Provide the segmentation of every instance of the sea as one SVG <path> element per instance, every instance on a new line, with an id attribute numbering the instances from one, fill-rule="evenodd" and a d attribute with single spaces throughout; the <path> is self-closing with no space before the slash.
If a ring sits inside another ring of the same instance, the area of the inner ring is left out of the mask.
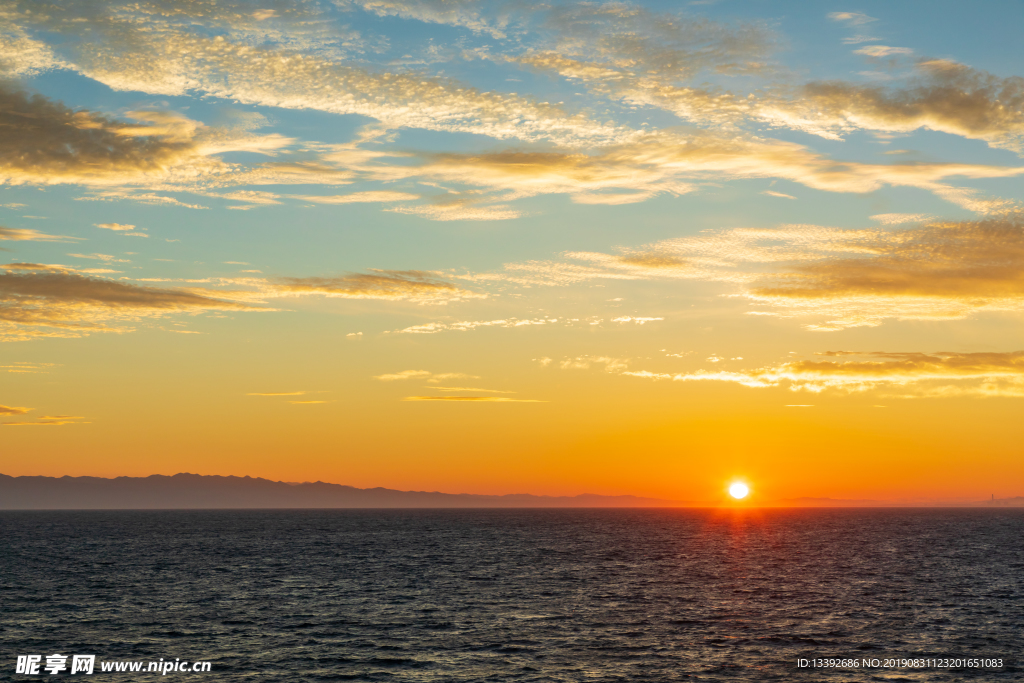
<path id="1" fill-rule="evenodd" d="M 479 509 L 433 510 L 0 511 L 0 680 L 52 680 L 63 677 L 118 681 L 386 681 L 390 682 L 945 681 L 1024 681 L 1024 509 Z M 32 655 L 66 657 L 68 669 L 19 675 L 17 663 Z M 72 655 L 94 655 L 94 672 L 69 673 Z M 100 669 L 142 661 L 141 673 Z M 208 663 L 209 671 L 191 671 L 194 662 Z"/>

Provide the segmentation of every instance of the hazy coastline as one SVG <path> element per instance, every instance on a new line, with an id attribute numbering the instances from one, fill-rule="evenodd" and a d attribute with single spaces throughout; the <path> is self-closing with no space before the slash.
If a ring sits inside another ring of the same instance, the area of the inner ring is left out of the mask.
<path id="1" fill-rule="evenodd" d="M 613 496 L 585 493 L 574 496 L 551 496 L 522 493 L 491 495 L 396 490 L 378 487 L 365 489 L 319 481 L 295 483 L 243 476 L 223 476 L 180 473 L 172 476 L 160 475 L 109 478 L 93 477 L 0 476 L 0 510 L 54 509 L 186 509 L 341 508 L 481 508 L 702 507 L 715 506 L 717 501 L 684 501 L 628 495 Z M 748 506 L 795 507 L 1024 507 L 1023 497 L 969 501 L 874 500 L 805 497 L 773 500 L 751 500 Z"/>

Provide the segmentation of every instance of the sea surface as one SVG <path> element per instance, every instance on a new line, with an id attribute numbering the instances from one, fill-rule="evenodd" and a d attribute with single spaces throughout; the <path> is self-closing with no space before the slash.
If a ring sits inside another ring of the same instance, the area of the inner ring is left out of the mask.
<path id="1" fill-rule="evenodd" d="M 1024 681 L 1024 510 L 799 509 L 795 510 L 594 509 L 590 510 L 492 510 L 389 510 L 0 512 L 0 680 L 52 680 L 69 674 L 15 675 L 17 654 L 96 654 L 98 664 L 90 680 L 515 682 L 524 681 Z M 100 673 L 99 661 L 211 661 L 210 673 Z M 863 660 L 910 659 L 1002 659 L 999 668 L 864 667 Z M 800 668 L 800 659 L 858 659 L 856 668 Z"/>

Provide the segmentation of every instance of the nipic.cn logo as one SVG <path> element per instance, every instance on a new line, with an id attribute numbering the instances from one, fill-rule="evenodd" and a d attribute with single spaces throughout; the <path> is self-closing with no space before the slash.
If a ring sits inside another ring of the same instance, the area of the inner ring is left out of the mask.
<path id="1" fill-rule="evenodd" d="M 57 653 L 50 655 L 17 655 L 15 673 L 27 675 L 56 675 L 60 673 L 75 674 L 93 674 L 97 663 L 96 655 L 67 655 Z M 161 658 L 159 661 L 99 661 L 99 671 L 104 672 L 146 672 L 164 675 L 176 672 L 211 672 L 211 662 L 182 660 L 178 657 L 172 661 Z"/>
<path id="2" fill-rule="evenodd" d="M 43 655 L 17 655 L 16 672 L 20 674 L 36 675 L 44 672 L 51 675 L 55 675 L 61 672 L 67 671 L 72 674 L 80 673 L 93 674 L 96 659 L 96 655 L 74 655 L 70 656 L 70 666 L 68 662 L 69 656 L 61 654 L 45 655 L 45 664 Z"/>

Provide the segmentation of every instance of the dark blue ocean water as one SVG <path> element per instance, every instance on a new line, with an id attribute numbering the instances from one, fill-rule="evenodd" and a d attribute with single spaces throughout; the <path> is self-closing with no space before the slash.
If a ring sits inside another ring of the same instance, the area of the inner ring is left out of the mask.
<path id="1" fill-rule="evenodd" d="M 330 681 L 882 681 L 1024 680 L 1019 658 L 1024 644 L 1024 511 L 1005 510 L 576 510 L 0 512 L 0 680 L 39 680 L 57 677 L 14 675 L 16 654 L 91 653 L 103 660 L 210 660 L 212 673 L 94 673 L 85 680 Z M 799 669 L 797 658 L 946 658 L 1002 658 L 1000 669 Z"/>

